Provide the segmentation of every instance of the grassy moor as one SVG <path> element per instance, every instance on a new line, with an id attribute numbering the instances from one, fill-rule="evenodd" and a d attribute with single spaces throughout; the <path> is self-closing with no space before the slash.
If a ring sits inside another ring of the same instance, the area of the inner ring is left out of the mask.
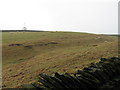
<path id="1" fill-rule="evenodd" d="M 23 84 L 29 84 L 37 80 L 36 76 L 41 73 L 52 74 L 56 72 L 61 73 L 66 73 L 66 72 L 70 74 L 75 73 L 79 68 L 79 70 L 85 68 L 83 67 L 87 67 L 90 63 L 95 63 L 99 62 L 99 59 L 104 57 L 105 58 L 114 57 L 118 56 L 118 38 L 119 37 L 110 35 L 94 34 L 87 33 L 73 32 L 63 32 L 57 31 L 59 32 L 2 32 L 2 46 L 3 52 L 2 50 L 3 68 L 3 88 L 15 88 L 19 87 Z"/>

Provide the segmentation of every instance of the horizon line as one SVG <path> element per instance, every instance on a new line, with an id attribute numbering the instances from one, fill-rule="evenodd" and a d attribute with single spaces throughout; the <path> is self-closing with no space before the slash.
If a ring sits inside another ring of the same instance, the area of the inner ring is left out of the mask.
<path id="1" fill-rule="evenodd" d="M 22 31 L 20 32 L 24 31 L 27 32 L 27 31 L 31 32 L 29 31 L 34 32 L 34 31 L 37 32 L 35 31 L 40 32 L 80 32 L 80 31 L 64 31 L 66 30 L 62 31 L 63 30 L 59 31 L 54 31 L 50 30 L 52 31 L 47 30 L 49 31 L 45 30 L 32 29 L 23 30 L 17 29 L 11 30 L 13 29 L 4 29 L 4 30 L 0 30 L 0 32 L 3 31 L 2 32 L 6 31 L 4 32 L 17 31 Z M 120 35 L 119 33 L 96 33 L 86 32 L 82 32 L 82 30 L 81 33 L 86 33 L 97 34 L 101 34 L 114 35 Z"/>

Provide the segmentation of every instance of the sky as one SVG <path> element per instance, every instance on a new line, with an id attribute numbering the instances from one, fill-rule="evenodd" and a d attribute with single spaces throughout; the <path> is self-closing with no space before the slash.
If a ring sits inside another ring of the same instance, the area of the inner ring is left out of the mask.
<path id="1" fill-rule="evenodd" d="M 0 0 L 0 30 L 22 30 L 24 26 L 24 22 L 27 29 L 31 30 L 35 30 L 54 31 L 64 31 L 83 32 L 93 33 L 102 34 L 117 34 L 118 32 L 118 1 L 120 0 Z"/>

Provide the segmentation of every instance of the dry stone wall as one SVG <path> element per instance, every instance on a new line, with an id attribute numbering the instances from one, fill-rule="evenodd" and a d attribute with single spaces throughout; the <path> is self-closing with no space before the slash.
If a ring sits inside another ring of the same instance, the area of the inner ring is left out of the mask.
<path id="1" fill-rule="evenodd" d="M 69 75 L 68 73 L 62 74 L 56 73 L 52 76 L 43 73 L 39 74 L 39 80 L 37 82 L 33 83 L 30 85 L 23 85 L 24 89 L 25 87 L 32 88 L 40 90 L 56 90 L 60 89 L 61 90 L 65 89 L 74 90 L 76 89 L 81 90 L 91 90 L 89 89 L 103 90 L 103 88 L 108 89 L 106 88 L 111 89 L 120 90 L 120 59 L 116 57 L 111 57 L 113 58 L 101 58 L 101 59 L 98 63 L 92 64 L 91 63 L 89 67 L 82 69 L 84 70 L 79 70 L 73 75 Z"/>

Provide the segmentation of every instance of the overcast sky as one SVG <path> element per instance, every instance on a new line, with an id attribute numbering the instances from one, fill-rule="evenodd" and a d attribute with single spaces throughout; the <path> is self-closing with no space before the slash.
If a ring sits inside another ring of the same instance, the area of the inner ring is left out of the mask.
<path id="1" fill-rule="evenodd" d="M 106 33 L 113 34 L 118 33 L 118 1 L 120 0 L 0 0 L 0 29 L 4 30 L 9 29 L 19 29 L 19 30 L 23 28 L 25 21 L 27 29 L 41 30 L 52 31 L 73 31 L 80 32 L 99 33 Z"/>

